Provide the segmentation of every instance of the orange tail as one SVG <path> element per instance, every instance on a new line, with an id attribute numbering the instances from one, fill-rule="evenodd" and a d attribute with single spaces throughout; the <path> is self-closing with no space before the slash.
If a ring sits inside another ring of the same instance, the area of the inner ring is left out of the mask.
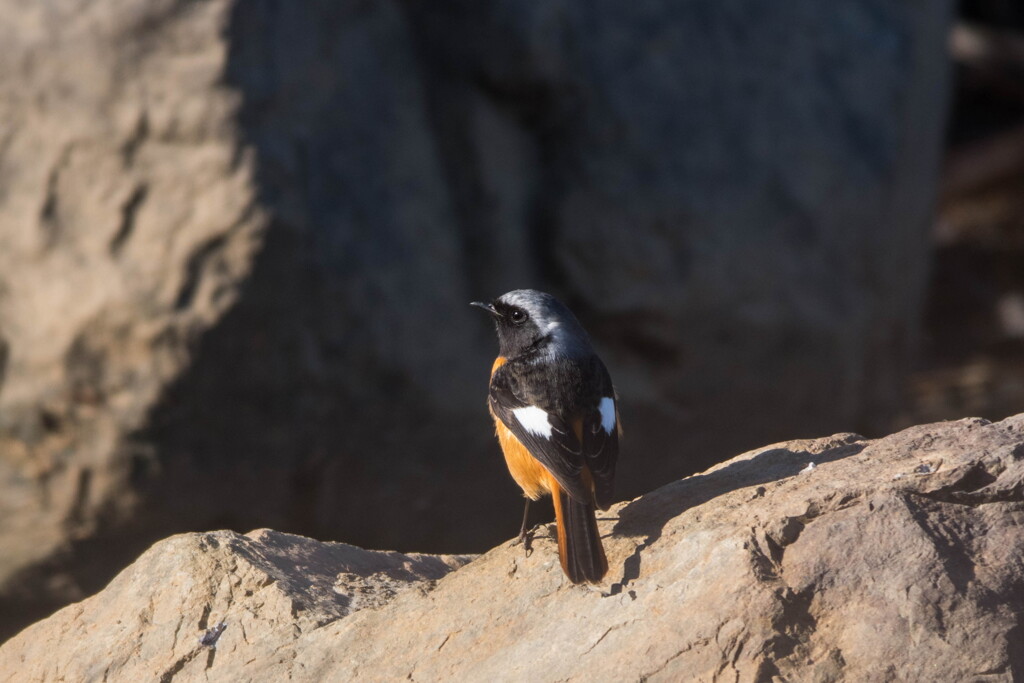
<path id="1" fill-rule="evenodd" d="M 607 572 L 608 566 L 597 525 L 594 505 L 589 503 L 580 503 L 561 490 L 556 481 L 551 481 L 551 487 L 556 517 L 559 557 L 564 572 L 573 583 L 578 584 L 587 581 L 594 583 L 600 582 Z"/>

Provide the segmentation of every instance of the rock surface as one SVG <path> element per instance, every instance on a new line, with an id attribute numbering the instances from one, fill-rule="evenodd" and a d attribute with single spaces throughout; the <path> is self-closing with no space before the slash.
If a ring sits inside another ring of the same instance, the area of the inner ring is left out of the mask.
<path id="1" fill-rule="evenodd" d="M 978 419 L 919 426 L 873 442 L 852 434 L 778 444 L 750 452 L 610 510 L 601 520 L 612 570 L 603 586 L 578 588 L 566 582 L 555 558 L 555 543 L 540 530 L 533 555 L 524 556 L 522 546 L 504 545 L 452 572 L 469 558 L 378 553 L 265 531 L 244 537 L 226 532 L 184 535 L 157 544 L 99 594 L 24 630 L 0 649 L 0 672 L 9 681 L 94 680 L 227 681 L 318 680 L 670 680 L 735 681 L 1015 680 L 1024 674 L 1024 653 L 1019 644 L 1024 605 L 1024 414 L 995 424 Z M 225 623 L 214 648 L 199 641 L 215 639 L 219 622 Z"/>
<path id="2" fill-rule="evenodd" d="M 555 290 L 583 317 L 617 381 L 636 466 L 620 467 L 622 495 L 635 495 L 750 446 L 790 434 L 874 426 L 898 397 L 900 369 L 912 347 L 927 256 L 926 239 L 942 130 L 949 1 L 848 0 L 767 8 L 761 0 L 631 3 L 518 0 L 486 3 L 241 0 L 53 0 L 41 3 L 0 0 L 0 548 L 0 638 L 23 621 L 92 592 L 153 540 L 184 529 L 272 527 L 367 545 L 443 550 L 488 548 L 502 535 L 517 494 L 502 468 L 482 404 L 494 339 L 466 302 L 527 284 Z"/>
<path id="3" fill-rule="evenodd" d="M 470 560 L 473 556 L 442 556 L 370 551 L 343 544 L 318 542 L 307 538 L 260 529 L 243 536 L 230 531 L 184 534 L 159 542 L 113 580 L 101 594 L 66 608 L 52 618 L 62 620 L 57 638 L 62 655 L 79 662 L 71 666 L 52 658 L 36 669 L 27 661 L 45 656 L 45 649 L 57 644 L 26 631 L 28 649 L 0 663 L 1 680 L 142 680 L 169 681 L 180 673 L 181 680 L 212 668 L 219 653 L 234 652 L 236 642 L 268 656 L 303 633 L 312 631 L 365 608 L 383 606 L 400 594 L 415 589 L 424 594 L 441 577 Z M 103 640 L 105 656 L 96 658 L 93 645 Z"/>

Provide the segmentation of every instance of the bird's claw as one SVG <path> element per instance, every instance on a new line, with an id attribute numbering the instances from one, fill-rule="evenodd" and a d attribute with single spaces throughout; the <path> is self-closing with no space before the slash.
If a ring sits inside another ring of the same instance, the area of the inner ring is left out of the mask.
<path id="1" fill-rule="evenodd" d="M 533 541 L 533 529 L 523 532 L 513 541 L 512 545 L 515 546 L 522 544 L 524 547 L 525 556 L 529 558 L 533 551 L 532 541 Z"/>

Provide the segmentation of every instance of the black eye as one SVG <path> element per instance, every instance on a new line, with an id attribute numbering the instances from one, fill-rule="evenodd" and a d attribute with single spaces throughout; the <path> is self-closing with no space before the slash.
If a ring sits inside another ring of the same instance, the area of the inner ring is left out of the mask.
<path id="1" fill-rule="evenodd" d="M 527 316 L 523 311 L 518 309 L 515 309 L 510 312 L 509 317 L 513 324 L 521 324 L 526 321 Z"/>

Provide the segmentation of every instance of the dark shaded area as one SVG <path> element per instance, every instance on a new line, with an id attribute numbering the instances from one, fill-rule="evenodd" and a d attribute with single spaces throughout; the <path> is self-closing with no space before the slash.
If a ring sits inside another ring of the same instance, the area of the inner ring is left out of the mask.
<path id="1" fill-rule="evenodd" d="M 1024 292 L 1024 246 L 1004 243 L 985 245 L 966 243 L 936 248 L 932 287 L 925 315 L 926 328 L 931 332 L 926 348 L 931 360 L 938 365 L 953 365 L 978 355 L 1011 360 L 1023 351 L 1022 341 L 1006 334 L 998 310 L 999 301 L 1007 292 Z"/>
<path id="2" fill-rule="evenodd" d="M 1018 3 L 1005 0 L 959 0 L 959 16 L 967 21 L 987 23 L 996 26 L 1002 26 L 1024 32 L 1024 7 Z"/>
<path id="3" fill-rule="evenodd" d="M 302 366 L 305 344 L 313 343 L 310 317 L 342 314 L 327 301 L 311 301 L 302 294 L 319 288 L 300 282 L 310 272 L 281 254 L 301 259 L 294 232 L 275 222 L 240 302 L 200 343 L 192 369 L 171 388 L 146 431 L 136 436 L 141 443 L 155 443 L 161 460 L 159 476 L 144 487 L 163 533 L 211 526 L 242 531 L 263 526 L 368 547 L 405 547 L 453 552 L 465 548 L 460 543 L 445 542 L 446 529 L 458 528 L 471 547 L 482 545 L 493 532 L 466 511 L 458 490 L 438 488 L 430 483 L 473 471 L 474 482 L 498 500 L 503 492 L 509 514 L 506 534 L 513 533 L 518 508 L 511 483 L 505 483 L 496 446 L 480 424 L 454 429 L 429 411 L 428 401 L 400 377 L 389 377 L 387 370 L 365 364 L 357 370 L 373 378 L 377 393 L 362 396 L 358 389 L 370 383 L 347 376 L 318 373 Z M 392 397 L 389 411 L 381 411 L 377 402 L 381 394 Z M 486 468 L 472 462 L 487 457 Z M 179 495 L 178 487 L 186 487 L 189 495 Z"/>
<path id="4" fill-rule="evenodd" d="M 947 138 L 947 155 L 940 193 L 936 229 L 933 236 L 933 264 L 924 317 L 923 342 L 917 368 L 909 383 L 910 405 L 902 420 L 904 424 L 977 415 L 998 419 L 1024 411 L 1024 5 L 990 0 L 961 0 L 960 13 L 964 21 L 955 28 L 952 41 L 955 76 Z"/>
<path id="5" fill-rule="evenodd" d="M 9 357 L 9 345 L 4 338 L 0 335 L 0 388 L 3 385 Z"/>

